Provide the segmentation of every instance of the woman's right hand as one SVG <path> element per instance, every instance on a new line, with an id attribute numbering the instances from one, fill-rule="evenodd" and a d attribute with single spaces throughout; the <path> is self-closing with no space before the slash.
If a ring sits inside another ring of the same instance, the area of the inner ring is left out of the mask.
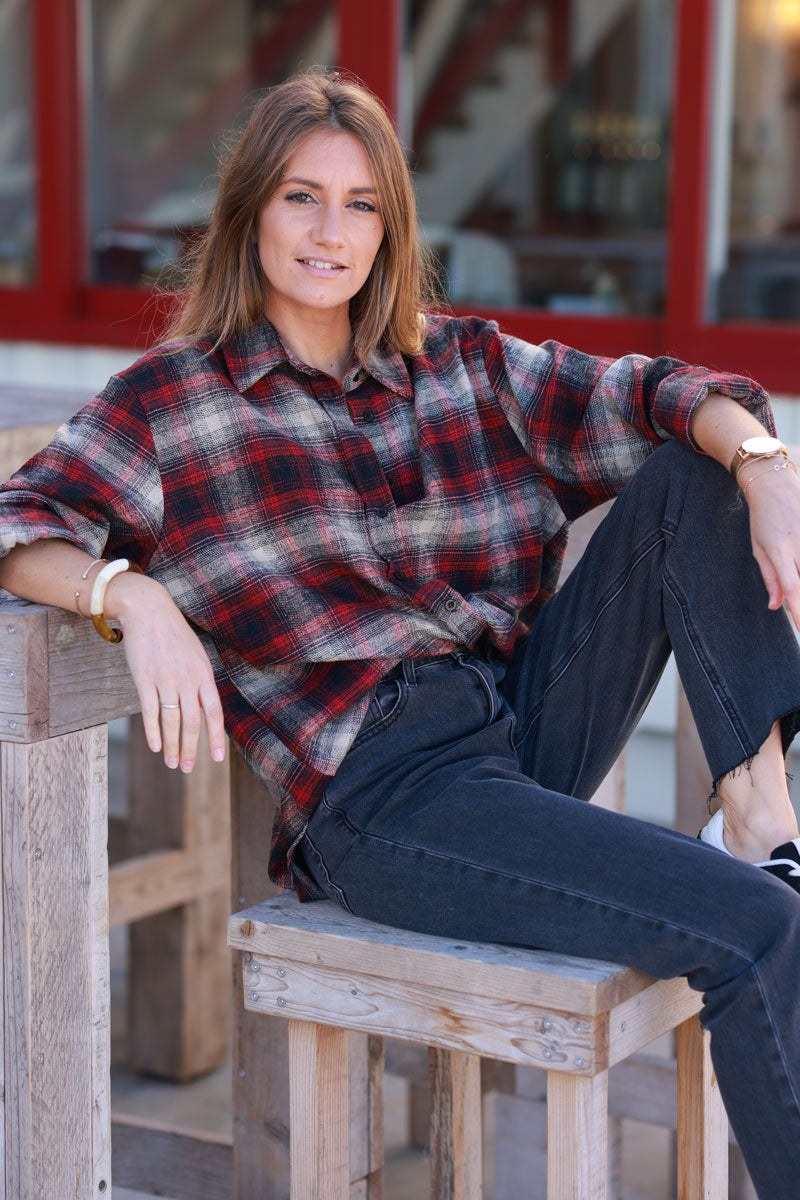
<path id="1" fill-rule="evenodd" d="M 204 721 L 212 757 L 217 761 L 224 759 L 225 739 L 222 709 L 210 661 L 198 637 L 163 586 L 147 576 L 126 572 L 113 577 L 105 595 L 104 614 L 120 623 L 124 634 L 123 645 L 140 701 L 145 732 L 149 747 L 156 752 L 162 749 L 166 766 L 189 772 L 195 763 L 200 732 Z"/>

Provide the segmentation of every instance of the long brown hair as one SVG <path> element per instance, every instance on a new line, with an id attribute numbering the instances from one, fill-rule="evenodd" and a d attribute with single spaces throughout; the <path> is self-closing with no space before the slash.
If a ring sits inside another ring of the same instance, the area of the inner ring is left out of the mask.
<path id="1" fill-rule="evenodd" d="M 383 341 L 404 354 L 419 354 L 424 336 L 424 313 L 436 291 L 429 253 L 419 241 L 414 190 L 402 147 L 386 112 L 377 99 L 361 85 L 335 72 L 299 74 L 272 88 L 256 106 L 243 133 L 221 166 L 220 185 L 210 225 L 188 260 L 188 284 L 179 314 L 170 331 L 170 337 L 192 341 L 211 336 L 215 345 L 264 318 L 268 284 L 258 256 L 255 234 L 259 213 L 279 185 L 289 161 L 304 138 L 320 128 L 349 132 L 363 144 L 375 179 L 379 206 L 384 224 L 384 237 L 367 281 L 349 303 L 355 355 L 363 360 Z"/>

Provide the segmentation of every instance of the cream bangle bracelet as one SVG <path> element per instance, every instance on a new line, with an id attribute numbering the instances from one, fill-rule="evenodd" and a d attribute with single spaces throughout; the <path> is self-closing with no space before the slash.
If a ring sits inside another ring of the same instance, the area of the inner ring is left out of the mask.
<path id="1" fill-rule="evenodd" d="M 90 616 L 96 630 L 101 637 L 110 642 L 117 643 L 121 641 L 123 635 L 121 630 L 114 630 L 109 627 L 103 616 L 105 595 L 109 583 L 116 575 L 130 570 L 141 573 L 141 569 L 127 559 L 119 559 L 109 563 L 98 572 L 93 584 L 90 602 Z"/>

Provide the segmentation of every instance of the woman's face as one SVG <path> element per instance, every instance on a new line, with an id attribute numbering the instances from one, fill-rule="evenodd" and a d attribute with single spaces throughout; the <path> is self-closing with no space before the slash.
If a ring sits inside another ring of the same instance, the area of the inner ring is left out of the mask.
<path id="1" fill-rule="evenodd" d="M 281 318 L 304 319 L 322 310 L 341 310 L 347 317 L 349 301 L 366 281 L 385 232 L 378 206 L 374 177 L 364 148 L 358 139 L 347 132 L 320 130 L 307 136 L 289 162 L 280 186 L 262 209 L 258 217 L 257 238 L 259 258 L 269 284 L 266 316 L 280 324 Z"/>

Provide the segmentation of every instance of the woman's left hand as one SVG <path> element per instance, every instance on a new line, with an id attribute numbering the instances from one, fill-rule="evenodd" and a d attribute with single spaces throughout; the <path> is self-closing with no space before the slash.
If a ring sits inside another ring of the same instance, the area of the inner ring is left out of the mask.
<path id="1" fill-rule="evenodd" d="M 751 469 L 742 471 L 742 485 L 750 478 L 746 494 L 750 512 L 750 523 L 753 552 L 769 594 L 769 609 L 776 609 L 785 604 L 797 628 L 800 629 L 800 480 L 791 467 L 776 470 L 761 466 L 754 462 Z"/>

